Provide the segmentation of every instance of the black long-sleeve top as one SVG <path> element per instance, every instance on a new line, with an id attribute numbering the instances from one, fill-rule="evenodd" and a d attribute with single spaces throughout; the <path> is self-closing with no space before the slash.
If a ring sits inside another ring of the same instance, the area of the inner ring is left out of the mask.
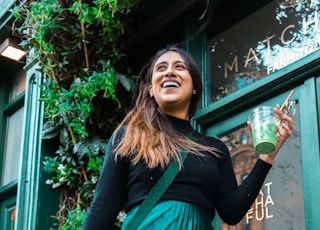
<path id="1" fill-rule="evenodd" d="M 229 224 L 236 224 L 241 220 L 256 198 L 263 183 L 271 167 L 271 165 L 261 160 L 257 161 L 254 167 L 248 176 L 242 184 L 238 186 L 234 172 L 230 155 L 226 146 L 223 142 L 216 138 L 207 136 L 196 132 L 188 121 L 168 116 L 175 130 L 184 135 L 192 135 L 198 141 L 212 146 L 221 151 L 222 157 L 218 158 L 210 153 L 205 153 L 201 156 L 193 154 L 188 155 L 183 167 L 160 200 L 175 200 L 193 203 L 208 210 L 214 218 L 216 209 L 223 221 Z M 112 139 L 110 139 L 108 146 L 102 171 L 96 189 L 93 200 L 83 227 L 84 230 L 92 230 L 113 229 L 116 218 L 120 210 L 124 209 L 129 210 L 133 207 L 140 204 L 153 186 L 163 173 L 163 169 L 159 168 L 149 169 L 146 164 L 142 161 L 134 165 L 124 158 L 115 160 L 114 154 L 112 152 Z M 122 136 L 120 132 L 115 138 L 115 145 Z"/>

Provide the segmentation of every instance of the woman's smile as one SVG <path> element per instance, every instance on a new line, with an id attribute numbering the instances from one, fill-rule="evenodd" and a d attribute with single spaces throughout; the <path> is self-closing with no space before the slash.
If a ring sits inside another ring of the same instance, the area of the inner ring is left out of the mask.
<path id="1" fill-rule="evenodd" d="M 172 80 L 167 80 L 163 82 L 162 87 L 163 88 L 177 88 L 181 85 L 176 81 Z"/>

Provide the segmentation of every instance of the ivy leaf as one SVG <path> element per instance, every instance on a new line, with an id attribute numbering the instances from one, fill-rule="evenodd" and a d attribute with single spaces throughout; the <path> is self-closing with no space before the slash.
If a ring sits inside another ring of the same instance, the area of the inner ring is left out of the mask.
<path id="1" fill-rule="evenodd" d="M 125 75 L 121 74 L 118 74 L 116 75 L 117 77 L 120 81 L 120 82 L 126 90 L 130 92 L 134 92 L 135 87 L 135 83 L 132 79 Z"/>
<path id="2" fill-rule="evenodd" d="M 51 139 L 56 137 L 59 133 L 61 129 L 61 126 L 57 126 L 55 122 L 51 120 L 46 122 L 45 122 L 42 129 L 42 138 L 45 139 Z"/>
<path id="3" fill-rule="evenodd" d="M 77 153 L 78 152 L 80 147 L 81 147 L 82 142 L 77 142 L 73 147 L 73 153 Z"/>
<path id="4" fill-rule="evenodd" d="M 61 145 L 65 146 L 69 143 L 70 137 L 69 139 L 69 135 L 65 127 L 61 129 L 60 132 L 60 141 Z"/>

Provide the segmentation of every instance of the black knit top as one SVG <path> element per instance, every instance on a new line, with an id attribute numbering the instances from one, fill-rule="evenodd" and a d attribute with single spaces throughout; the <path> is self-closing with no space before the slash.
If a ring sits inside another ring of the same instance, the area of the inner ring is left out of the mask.
<path id="1" fill-rule="evenodd" d="M 259 159 L 255 165 L 251 172 L 242 184 L 238 186 L 234 172 L 229 152 L 225 144 L 217 138 L 206 136 L 195 131 L 192 127 L 189 121 L 184 120 L 168 116 L 175 130 L 183 135 L 191 135 L 198 141 L 212 146 L 221 151 L 222 157 L 218 158 L 210 153 L 203 153 L 203 156 L 198 156 L 190 153 L 185 161 L 183 168 L 179 173 L 161 199 L 162 200 L 175 200 L 189 202 L 206 209 L 214 217 L 216 209 L 223 221 L 229 224 L 236 224 L 241 220 L 256 198 L 265 179 L 271 167 L 271 165 Z M 113 147 L 110 140 L 102 171 L 90 209 L 83 229 L 88 230 L 113 229 L 118 212 L 123 209 L 129 210 L 135 206 L 140 204 L 164 171 L 160 168 L 149 169 L 143 161 L 133 165 L 126 159 L 119 159 L 115 160 L 112 151 Z M 118 134 L 114 142 L 117 143 L 121 137 L 121 133 Z"/>

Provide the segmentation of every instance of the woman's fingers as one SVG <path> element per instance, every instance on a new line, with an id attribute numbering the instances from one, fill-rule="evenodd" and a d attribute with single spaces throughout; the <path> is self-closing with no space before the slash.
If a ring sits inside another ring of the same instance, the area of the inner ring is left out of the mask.
<path id="1" fill-rule="evenodd" d="M 293 122 L 291 117 L 286 115 L 281 112 L 279 107 L 278 106 L 275 108 L 275 112 L 277 116 L 278 124 L 277 135 L 284 140 L 286 140 L 292 133 L 293 126 Z"/>

